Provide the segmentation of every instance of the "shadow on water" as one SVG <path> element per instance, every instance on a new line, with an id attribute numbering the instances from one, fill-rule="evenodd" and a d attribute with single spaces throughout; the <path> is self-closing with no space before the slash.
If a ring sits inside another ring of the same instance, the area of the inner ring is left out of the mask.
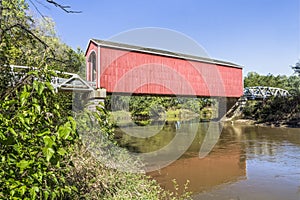
<path id="1" fill-rule="evenodd" d="M 163 188 L 174 191 L 173 178 L 180 185 L 179 192 L 183 190 L 183 185 L 189 180 L 188 190 L 194 194 L 194 199 L 299 199 L 300 177 L 300 165 L 299 161 L 300 147 L 300 129 L 276 128 L 249 126 L 235 126 L 227 125 L 222 128 L 222 132 L 218 137 L 217 142 L 206 156 L 199 158 L 199 153 L 201 146 L 205 140 L 211 123 L 199 123 L 195 121 L 187 121 L 185 122 L 167 122 L 156 135 L 148 138 L 141 138 L 129 136 L 118 131 L 120 145 L 126 147 L 130 150 L 136 152 L 151 152 L 166 146 L 179 132 L 187 134 L 192 130 L 197 129 L 196 134 L 191 144 L 181 157 L 167 166 L 159 170 L 147 173 L 153 178 L 157 180 Z M 177 151 L 182 147 L 173 145 L 171 151 Z M 152 124 L 148 128 L 152 129 L 155 124 Z"/>

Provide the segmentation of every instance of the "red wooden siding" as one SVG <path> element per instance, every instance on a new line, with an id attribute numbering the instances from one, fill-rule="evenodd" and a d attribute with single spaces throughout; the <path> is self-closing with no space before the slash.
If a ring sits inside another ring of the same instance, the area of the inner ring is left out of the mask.
<path id="1" fill-rule="evenodd" d="M 86 52 L 87 52 L 86 55 L 86 80 L 88 81 L 92 81 L 91 78 L 91 74 L 92 68 L 91 70 L 92 66 L 90 62 L 89 63 L 89 58 L 92 52 L 95 52 L 96 56 L 96 64 L 98 61 L 98 48 L 96 44 L 92 42 L 90 42 L 88 48 Z M 96 74 L 96 79 L 98 79 L 98 77 Z M 98 69 L 98 66 L 97 67 Z M 99 83 L 100 85 L 100 82 Z"/>
<path id="2" fill-rule="evenodd" d="M 107 92 L 111 93 L 116 92 L 128 93 L 145 94 L 178 95 L 213 96 L 240 97 L 243 92 L 242 69 L 234 67 L 188 60 L 177 58 L 153 54 L 106 47 L 100 46 L 100 81 L 98 76 L 97 87 L 106 88 Z M 87 60 L 90 51 L 97 49 L 97 45 L 90 45 L 87 51 Z M 88 74 L 89 68 L 87 65 L 87 79 L 90 75 Z"/>

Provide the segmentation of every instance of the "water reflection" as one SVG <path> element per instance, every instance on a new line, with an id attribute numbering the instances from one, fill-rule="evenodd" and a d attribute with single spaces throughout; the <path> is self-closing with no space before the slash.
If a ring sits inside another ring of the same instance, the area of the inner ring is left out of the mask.
<path id="1" fill-rule="evenodd" d="M 300 133 L 299 129 L 272 128 L 249 126 L 229 126 L 225 128 L 220 141 L 216 147 L 216 151 L 222 144 L 222 142 L 229 144 L 231 139 L 231 145 L 239 144 L 243 148 L 244 156 L 246 160 L 247 169 L 246 179 L 228 184 L 224 184 L 213 186 L 209 192 L 199 192 L 194 194 L 194 199 L 206 199 L 210 200 L 227 199 L 243 199 L 248 200 L 257 199 L 278 200 L 285 199 L 296 200 L 300 199 L 300 163 L 299 159 L 300 147 Z"/>
<path id="2" fill-rule="evenodd" d="M 220 138 L 219 135 L 215 136 L 210 132 L 208 133 L 209 123 L 201 123 L 201 126 L 199 127 L 197 136 L 188 150 L 181 158 L 170 165 L 158 171 L 147 173 L 154 178 L 160 183 L 162 187 L 174 192 L 174 185 L 171 180 L 176 179 L 177 183 L 180 185 L 179 192 L 183 191 L 185 182 L 189 179 L 189 184 L 188 191 L 195 193 L 197 193 L 208 190 L 217 185 L 238 181 L 246 178 L 246 164 L 244 147 L 240 144 L 236 145 L 232 145 L 232 140 L 223 136 L 230 135 L 227 129 L 224 129 Z M 203 144 L 206 138 L 220 139 L 217 144 L 212 146 L 211 151 L 207 151 L 207 155 L 199 158 L 199 151 L 203 148 Z M 221 127 L 217 126 L 213 126 L 212 130 Z"/>
<path id="3" fill-rule="evenodd" d="M 163 187 L 169 190 L 174 190 L 174 186 L 171 180 L 176 179 L 182 189 L 188 179 L 190 182 L 188 190 L 193 192 L 195 199 L 300 199 L 300 165 L 299 161 L 300 147 L 300 133 L 299 129 L 274 128 L 270 128 L 251 126 L 233 126 L 229 125 L 222 128 L 222 134 L 213 136 L 218 141 L 204 158 L 199 158 L 199 152 L 209 130 L 209 123 L 183 122 L 182 121 L 179 128 L 174 122 L 168 122 L 158 134 L 153 137 L 144 139 L 131 137 L 120 133 L 120 144 L 129 148 L 137 152 L 147 152 L 154 151 L 168 144 L 174 138 L 179 129 L 183 135 L 182 140 L 186 137 L 189 131 L 194 130 L 197 126 L 197 132 L 190 146 L 180 158 L 168 166 L 157 171 L 152 172 L 148 174 L 158 181 Z M 180 143 L 171 150 L 176 151 L 181 149 Z M 221 128 L 215 125 L 215 128 Z"/>
<path id="4" fill-rule="evenodd" d="M 208 156 L 202 159 L 196 156 L 191 158 L 183 158 L 176 161 L 170 165 L 158 171 L 149 173 L 148 174 L 157 180 L 162 186 L 162 187 L 172 191 L 174 190 L 174 186 L 171 180 L 176 179 L 177 183 L 180 185 L 179 192 L 182 192 L 184 183 L 185 184 L 188 179 L 190 181 L 188 190 L 194 193 L 200 192 L 211 188 L 217 185 L 229 182 L 234 182 L 246 178 L 246 164 L 245 160 L 241 156 L 241 149 L 237 147 L 238 148 L 232 149 L 229 151 L 223 151 L 221 154 L 217 152 L 212 153 Z"/>

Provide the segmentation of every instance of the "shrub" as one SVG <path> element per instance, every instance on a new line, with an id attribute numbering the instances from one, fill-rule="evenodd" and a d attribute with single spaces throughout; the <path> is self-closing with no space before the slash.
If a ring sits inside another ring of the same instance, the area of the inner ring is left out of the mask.
<path id="1" fill-rule="evenodd" d="M 61 120 L 60 107 L 56 100 L 57 96 L 54 92 L 53 88 L 49 82 L 39 82 L 36 79 L 32 82 L 27 82 L 5 97 L 0 102 L 0 153 L 1 157 L 0 170 L 0 199 L 52 199 L 63 198 L 77 189 L 69 185 L 65 178 L 68 173 L 70 168 L 69 155 L 77 138 L 76 129 L 76 124 L 72 116 Z M 35 76 L 29 74 L 30 80 Z"/>
<path id="2" fill-rule="evenodd" d="M 118 147 L 114 140 L 113 125 L 110 121 L 110 116 L 102 106 L 98 106 L 96 112 L 84 111 L 76 114 L 76 118 L 78 123 L 78 127 L 83 143 L 79 142 L 76 147 L 76 151 L 73 152 L 71 159 L 74 166 L 68 175 L 67 179 L 69 183 L 77 188 L 77 192 L 72 194 L 69 198 L 74 199 L 154 199 L 188 199 L 190 195 L 189 193 L 185 193 L 182 195 L 174 194 L 164 190 L 159 186 L 157 182 L 146 176 L 142 169 L 144 163 L 130 155 L 128 151 L 124 149 L 113 147 Z"/>

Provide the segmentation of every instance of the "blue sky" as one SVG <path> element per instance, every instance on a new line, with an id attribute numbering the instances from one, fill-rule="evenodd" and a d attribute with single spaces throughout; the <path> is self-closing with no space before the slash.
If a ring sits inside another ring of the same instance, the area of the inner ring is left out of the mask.
<path id="1" fill-rule="evenodd" d="M 70 5 L 73 10 L 79 10 L 83 12 L 79 14 L 68 14 L 58 9 L 51 5 L 46 4 L 47 9 L 37 3 L 43 13 L 55 20 L 58 34 L 64 42 L 75 49 L 79 46 L 84 51 L 90 38 L 104 39 L 108 39 L 113 36 L 129 30 L 148 27 L 157 27 L 176 31 L 191 38 L 196 42 L 203 47 L 210 57 L 236 63 L 244 66 L 244 76 L 250 71 L 255 71 L 261 74 L 266 74 L 271 73 L 275 75 L 281 74 L 290 75 L 294 72 L 288 66 L 295 64 L 300 57 L 300 0 L 129 0 L 125 1 L 119 0 L 56 0 L 64 5 Z M 180 50 L 185 52 L 185 49 Z"/>

